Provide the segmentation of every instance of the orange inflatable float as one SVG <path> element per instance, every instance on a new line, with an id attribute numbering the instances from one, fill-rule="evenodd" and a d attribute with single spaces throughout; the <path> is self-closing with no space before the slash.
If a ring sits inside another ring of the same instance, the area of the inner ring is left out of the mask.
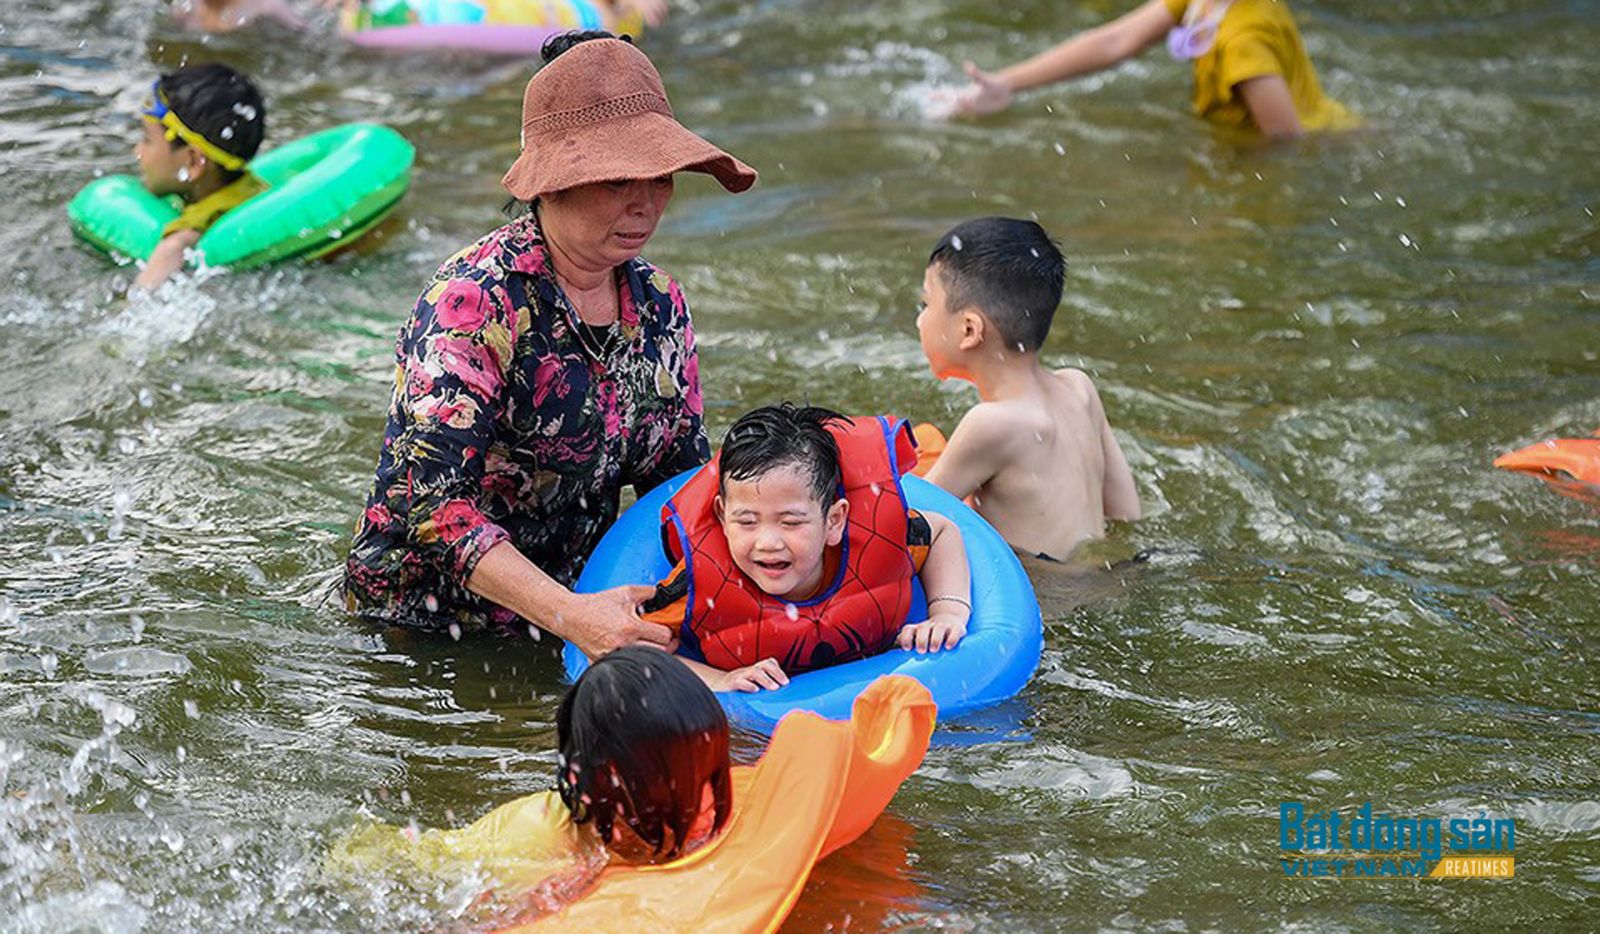
<path id="1" fill-rule="evenodd" d="M 467 828 L 410 835 L 394 827 L 370 828 L 335 846 L 328 869 L 336 874 L 407 871 L 432 876 L 485 877 L 497 905 L 516 904 L 522 892 L 549 894 L 562 877 L 587 876 L 593 880 L 562 908 L 500 930 L 505 934 L 579 930 L 602 932 L 775 932 L 794 906 L 815 863 L 865 833 L 925 755 L 935 723 L 936 708 L 927 689 L 911 677 L 886 676 L 874 682 L 856 698 L 850 721 L 829 721 L 808 712 L 793 712 L 779 721 L 767 751 L 756 765 L 733 767 L 733 811 L 721 835 L 688 855 L 660 866 L 613 862 L 594 874 L 581 872 L 585 851 L 554 792 L 531 795 L 499 807 Z"/>
<path id="2" fill-rule="evenodd" d="M 1566 474 L 1583 483 L 1600 486 L 1600 431 L 1595 431 L 1595 439 L 1551 439 L 1501 456 L 1493 462 L 1497 468 L 1550 475 Z"/>

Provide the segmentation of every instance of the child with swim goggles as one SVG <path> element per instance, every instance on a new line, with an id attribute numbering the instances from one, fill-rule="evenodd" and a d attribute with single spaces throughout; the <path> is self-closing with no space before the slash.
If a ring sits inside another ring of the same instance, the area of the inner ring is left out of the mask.
<path id="1" fill-rule="evenodd" d="M 782 403 L 748 412 L 728 430 L 718 457 L 685 485 L 667 506 L 663 530 L 665 545 L 678 564 L 642 608 L 642 617 L 679 630 L 685 664 L 714 690 L 751 692 L 783 686 L 792 674 L 877 654 L 896 646 L 921 653 L 954 648 L 965 634 L 970 612 L 970 573 L 960 531 L 946 516 L 909 509 L 900 490 L 900 474 L 915 463 L 915 453 L 904 423 L 884 418 L 848 418 L 825 409 Z M 926 593 L 927 618 L 908 625 L 912 576 L 919 575 Z"/>
<path id="2" fill-rule="evenodd" d="M 1268 137 L 1292 137 L 1311 131 L 1347 129 L 1359 121 L 1342 106 L 1324 96 L 1288 5 L 1280 0 L 1148 0 L 1117 19 L 1080 34 L 1044 52 L 992 74 L 969 62 L 963 65 L 972 82 L 966 88 L 935 91 L 930 108 L 943 116 L 972 116 L 997 112 L 1008 107 L 1018 92 L 1111 68 L 1166 38 L 1169 53 L 1178 60 L 1192 62 L 1194 74 L 1193 108 L 1196 115 L 1220 126 L 1254 130 Z"/>
<path id="3" fill-rule="evenodd" d="M 226 213 L 265 190 L 267 186 L 247 169 L 265 134 L 265 108 L 260 93 L 246 77 L 222 64 L 208 64 L 182 68 L 157 79 L 141 112 L 141 136 L 134 149 L 144 186 L 157 196 L 175 195 L 185 204 L 181 213 L 165 227 L 160 241 L 135 282 L 136 289 L 153 290 L 184 265 L 186 252 L 198 242 L 202 233 Z"/>
<path id="4" fill-rule="evenodd" d="M 1063 291 L 1065 262 L 1057 246 L 1036 222 L 1003 218 L 986 218 L 964 222 L 946 233 L 933 250 L 924 273 L 922 305 L 917 321 L 920 342 L 935 377 L 973 382 L 980 402 L 966 413 L 925 476 L 930 481 L 970 503 L 1015 549 L 1048 558 L 1062 559 L 1083 540 L 1103 536 L 1106 519 L 1139 519 L 1141 509 L 1131 470 L 1111 430 L 1092 380 L 1079 369 L 1045 369 L 1038 357 Z"/>

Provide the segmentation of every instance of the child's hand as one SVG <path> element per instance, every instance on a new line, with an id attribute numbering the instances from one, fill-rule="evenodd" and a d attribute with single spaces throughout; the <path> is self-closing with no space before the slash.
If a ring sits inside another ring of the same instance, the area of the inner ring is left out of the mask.
<path id="1" fill-rule="evenodd" d="M 755 664 L 724 672 L 715 679 L 717 683 L 710 685 L 715 691 L 736 691 L 749 693 L 758 692 L 764 689 L 774 690 L 788 683 L 789 679 L 775 659 L 767 658 Z"/>
<path id="2" fill-rule="evenodd" d="M 969 61 L 962 66 L 973 82 L 962 89 L 942 88 L 931 93 L 927 110 L 930 115 L 940 119 L 991 114 L 1006 109 L 1015 97 L 1010 85 L 998 76 L 984 71 Z"/>
<path id="3" fill-rule="evenodd" d="M 965 619 L 949 615 L 936 615 L 928 620 L 902 627 L 897 636 L 897 643 L 900 648 L 922 654 L 943 649 L 951 649 L 957 646 L 966 633 L 967 625 Z"/>

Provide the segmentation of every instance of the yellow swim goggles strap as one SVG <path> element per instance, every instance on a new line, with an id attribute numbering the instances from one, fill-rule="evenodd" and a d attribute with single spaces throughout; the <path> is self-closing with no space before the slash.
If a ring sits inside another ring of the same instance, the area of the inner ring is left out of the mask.
<path id="1" fill-rule="evenodd" d="M 212 143 L 202 135 L 186 126 L 174 111 L 167 107 L 163 107 L 164 112 L 160 117 L 148 112 L 142 114 L 143 117 L 164 127 L 166 137 L 169 141 L 181 139 L 185 143 L 198 149 L 208 158 L 226 170 L 237 171 L 243 168 L 249 161 L 224 150 Z"/>

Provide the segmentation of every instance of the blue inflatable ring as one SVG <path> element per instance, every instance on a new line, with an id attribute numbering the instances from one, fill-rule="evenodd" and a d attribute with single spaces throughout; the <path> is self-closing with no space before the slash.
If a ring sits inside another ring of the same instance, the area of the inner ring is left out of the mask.
<path id="1" fill-rule="evenodd" d="M 1032 585 L 1013 551 L 996 531 L 965 503 L 918 477 L 906 476 L 902 483 L 910 506 L 951 517 L 962 533 L 971 566 L 973 611 L 966 636 L 956 649 L 921 655 L 894 648 L 881 655 L 797 675 L 782 689 L 752 693 L 718 693 L 732 723 L 768 734 L 784 714 L 795 709 L 812 711 L 828 719 L 848 720 L 855 697 L 879 675 L 902 674 L 915 678 L 930 689 L 942 722 L 1004 701 L 1023 689 L 1036 669 L 1042 652 L 1042 618 Z M 575 588 L 580 592 L 595 592 L 626 584 L 655 584 L 672 570 L 661 548 L 660 512 L 666 502 L 694 472 L 689 470 L 656 488 L 623 513 L 594 550 Z M 565 672 L 574 680 L 589 664 L 582 652 L 569 642 L 564 649 Z M 914 586 L 912 619 L 926 618 L 924 597 L 919 583 Z"/>

